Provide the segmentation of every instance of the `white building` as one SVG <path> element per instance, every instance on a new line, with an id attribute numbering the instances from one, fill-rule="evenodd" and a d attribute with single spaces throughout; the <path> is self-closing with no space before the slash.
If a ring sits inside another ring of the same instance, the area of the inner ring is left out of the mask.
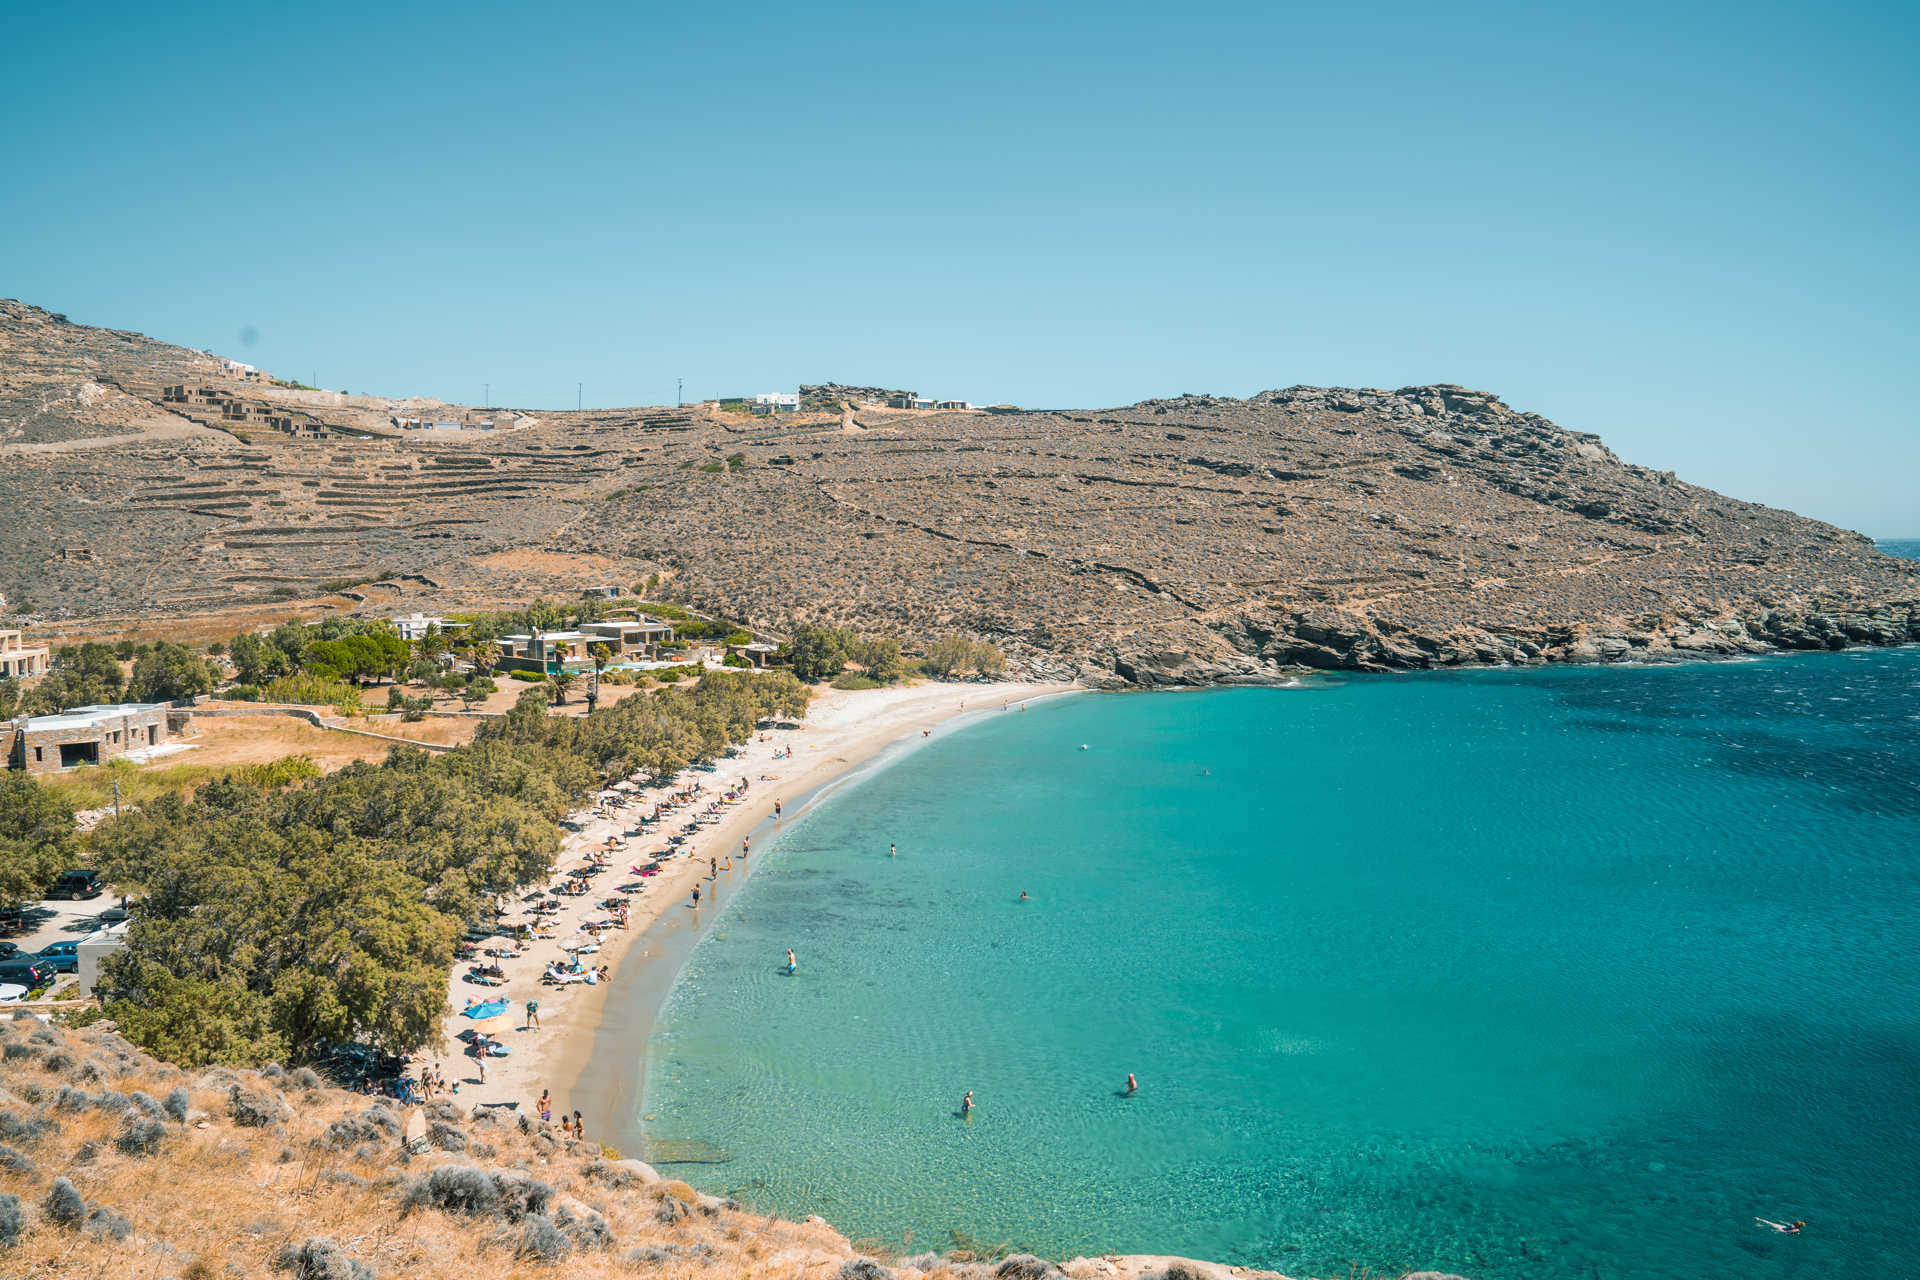
<path id="1" fill-rule="evenodd" d="M 467 624 L 436 616 L 424 615 L 418 611 L 410 615 L 392 619 L 401 639 L 412 643 L 425 638 L 430 628 L 436 628 L 443 634 L 466 629 Z"/>
<path id="2" fill-rule="evenodd" d="M 764 415 L 785 412 L 796 412 L 800 405 L 800 396 L 796 393 L 768 393 L 754 396 L 751 402 L 753 412 Z"/>

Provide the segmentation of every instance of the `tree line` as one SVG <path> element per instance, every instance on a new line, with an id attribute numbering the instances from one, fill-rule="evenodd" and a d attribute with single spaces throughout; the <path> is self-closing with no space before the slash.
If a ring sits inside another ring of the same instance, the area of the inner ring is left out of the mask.
<path id="1" fill-rule="evenodd" d="M 171 795 L 106 824 L 90 839 L 101 874 L 135 900 L 126 946 L 104 965 L 98 993 L 124 1035 L 161 1056 L 187 1064 L 311 1059 L 335 1044 L 358 1039 L 401 1054 L 437 1037 L 459 933 L 497 899 L 549 876 L 559 845 L 557 819 L 604 782 L 640 771 L 661 779 L 747 739 L 763 717 L 803 713 L 808 691 L 791 677 L 713 674 L 692 687 L 633 697 L 583 717 L 550 717 L 544 690 L 530 689 L 508 715 L 485 725 L 471 745 L 439 754 L 397 747 L 382 764 L 356 764 L 303 786 L 279 788 L 229 776 L 204 785 L 190 800 Z M 58 821 L 36 811 L 33 829 L 45 840 Z"/>
<path id="2" fill-rule="evenodd" d="M 17 680 L 0 680 L 0 717 L 51 714 L 81 706 L 132 701 L 151 702 L 172 701 L 210 692 L 219 677 L 203 656 L 180 644 L 165 641 L 139 645 L 123 640 L 117 646 L 95 641 L 56 649 L 54 668 L 31 689 L 23 689 Z M 123 674 L 122 661 L 132 661 L 131 670 Z"/>

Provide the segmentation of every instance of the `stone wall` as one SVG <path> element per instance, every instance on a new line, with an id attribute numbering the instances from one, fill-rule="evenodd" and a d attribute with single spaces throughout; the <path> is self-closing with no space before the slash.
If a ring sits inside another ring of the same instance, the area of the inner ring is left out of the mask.
<path id="1" fill-rule="evenodd" d="M 10 748 L 8 759 L 10 767 L 22 768 L 31 774 L 51 773 L 82 764 L 103 764 L 132 750 L 161 745 L 171 740 L 166 706 L 157 706 L 145 711 L 105 717 L 95 722 L 34 728 L 31 718 L 16 719 L 8 724 L 6 734 Z"/>

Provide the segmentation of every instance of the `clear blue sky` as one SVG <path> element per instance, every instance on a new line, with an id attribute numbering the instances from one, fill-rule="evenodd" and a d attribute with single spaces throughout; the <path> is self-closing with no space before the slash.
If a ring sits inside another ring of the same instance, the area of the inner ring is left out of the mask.
<path id="1" fill-rule="evenodd" d="M 1920 5 L 1908 4 L 1064 4 L 390 5 L 5 4 L 0 29 L 9 88 L 0 111 L 0 293 L 351 390 L 550 406 L 641 404 L 745 392 L 831 379 L 1037 406 L 1102 406 L 1193 390 L 1240 395 L 1291 383 L 1387 386 L 1447 380 L 1485 389 L 1686 478 L 1884 536 L 1920 534 L 1919 260 Z"/>

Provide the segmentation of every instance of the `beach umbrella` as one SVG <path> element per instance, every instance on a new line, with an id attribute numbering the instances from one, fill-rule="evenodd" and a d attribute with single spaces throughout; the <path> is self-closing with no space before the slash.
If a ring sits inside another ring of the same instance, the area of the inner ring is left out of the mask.
<path id="1" fill-rule="evenodd" d="M 506 1012 L 509 1007 L 509 1002 L 504 1000 L 496 1000 L 476 1004 L 462 1011 L 461 1015 L 477 1022 L 497 1017 Z"/>

